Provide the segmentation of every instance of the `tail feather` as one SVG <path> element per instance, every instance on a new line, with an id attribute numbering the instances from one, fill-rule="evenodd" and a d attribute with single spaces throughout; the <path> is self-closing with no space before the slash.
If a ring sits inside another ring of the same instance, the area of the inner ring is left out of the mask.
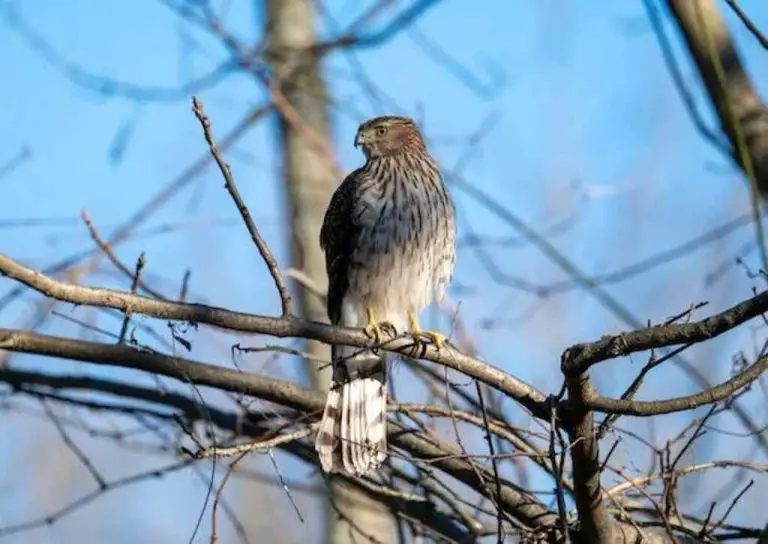
<path id="1" fill-rule="evenodd" d="M 365 383 L 368 390 L 366 397 L 377 399 L 371 403 L 371 407 L 364 412 L 362 420 L 365 422 L 365 434 L 369 443 L 374 448 L 375 458 L 374 462 L 378 467 L 386 458 L 386 425 L 387 403 L 386 388 L 384 384 L 375 380 Z"/>
<path id="2" fill-rule="evenodd" d="M 354 395 L 350 399 L 350 420 L 352 431 L 350 434 L 350 440 L 347 444 L 350 449 L 352 460 L 352 465 L 355 471 L 364 471 L 366 464 L 361 449 L 355 444 L 366 444 L 366 438 L 363 433 L 364 421 L 362 417 L 364 410 L 364 401 L 365 387 L 357 387 Z"/>
<path id="3" fill-rule="evenodd" d="M 350 417 L 351 388 L 346 384 L 342 386 L 341 395 L 342 399 L 341 440 L 342 463 L 345 469 L 353 466 L 352 456 L 352 452 L 350 445 L 352 438 L 352 422 L 355 420 Z"/>
<path id="4" fill-rule="evenodd" d="M 315 446 L 318 453 L 323 471 L 328 472 L 332 471 L 334 467 L 341 466 L 342 462 L 338 445 L 341 434 L 341 397 L 339 389 L 331 388 L 328 394 L 325 408 L 318 432 Z"/>
<path id="5" fill-rule="evenodd" d="M 386 458 L 386 390 L 382 380 L 375 378 L 357 378 L 342 384 L 333 384 L 329 392 L 323 416 L 316 439 L 316 448 L 324 472 L 344 472 L 357 476 L 376 470 Z"/>

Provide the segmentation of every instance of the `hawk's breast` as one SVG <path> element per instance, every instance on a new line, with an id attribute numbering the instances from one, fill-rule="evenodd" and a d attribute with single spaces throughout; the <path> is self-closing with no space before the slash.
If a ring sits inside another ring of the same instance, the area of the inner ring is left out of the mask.
<path id="1" fill-rule="evenodd" d="M 455 255 L 454 213 L 452 203 L 438 176 L 434 179 L 418 180 L 394 176 L 379 183 L 363 184 L 356 200 L 355 220 L 359 221 L 360 233 L 352 254 L 350 273 L 350 293 L 365 300 L 387 314 L 405 315 L 410 309 L 419 312 L 436 297 L 441 295 L 452 274 Z"/>

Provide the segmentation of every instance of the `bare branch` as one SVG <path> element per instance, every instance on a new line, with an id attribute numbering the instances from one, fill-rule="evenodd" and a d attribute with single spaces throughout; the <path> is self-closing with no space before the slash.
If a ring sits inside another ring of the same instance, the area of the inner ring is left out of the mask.
<path id="1" fill-rule="evenodd" d="M 147 293 L 156 298 L 164 300 L 164 296 L 145 283 L 139 276 L 135 274 L 135 270 L 131 271 L 125 264 L 120 261 L 109 243 L 105 242 L 94 225 L 92 220 L 87 211 L 83 211 L 81 217 L 87 228 L 91 237 L 96 244 L 112 263 L 119 270 L 129 278 L 133 279 L 135 278 L 137 282 L 137 286 Z M 137 289 L 132 289 L 131 292 L 135 293 Z"/>
<path id="2" fill-rule="evenodd" d="M 145 253 L 143 251 L 139 256 L 136 263 L 135 271 L 133 275 L 130 291 L 133 295 L 136 293 L 140 280 L 141 273 L 146 263 Z M 118 343 L 124 343 L 129 324 L 130 323 L 131 313 L 129 308 L 125 313 L 119 336 Z"/>
<path id="3" fill-rule="evenodd" d="M 608 335 L 596 342 L 585 344 L 577 344 L 569 348 L 570 354 L 563 361 L 563 372 L 567 375 L 577 375 L 587 370 L 593 365 L 606 360 L 642 351 L 676 345 L 701 342 L 720 335 L 767 311 L 768 311 L 768 290 L 736 305 L 729 309 L 700 321 L 688 323 L 659 325 L 616 335 Z"/>
<path id="4" fill-rule="evenodd" d="M 594 414 L 586 405 L 585 400 L 593 395 L 591 383 L 587 374 L 568 377 L 567 382 L 568 395 L 574 407 L 573 414 L 569 417 L 573 427 L 570 432 L 571 452 L 576 505 L 579 515 L 580 525 L 579 532 L 581 541 L 599 544 L 610 544 L 616 541 L 613 527 L 602 499 L 601 493 L 599 448 L 594 427 Z M 568 357 L 566 351 L 563 357 Z"/>
<path id="5" fill-rule="evenodd" d="M 301 388 L 292 384 L 257 374 L 244 374 L 230 369 L 181 358 L 138 350 L 125 345 L 105 344 L 55 337 L 20 331 L 10 331 L 0 328 L 0 349 L 73 359 L 97 364 L 131 368 L 174 378 L 185 383 L 193 383 L 198 386 L 207 386 L 250 395 L 304 412 L 312 412 L 323 408 L 324 399 L 321 393 Z M 389 430 L 390 440 L 394 446 L 408 451 L 414 458 L 443 470 L 482 493 L 491 496 L 495 494 L 488 491 L 472 469 L 469 462 L 453 446 L 425 437 L 406 432 L 401 426 L 390 423 Z M 533 527 L 545 528 L 550 525 L 552 513 L 533 496 L 502 480 L 500 501 L 504 509 Z M 492 480 L 492 475 L 480 468 L 483 479 Z"/>
<path id="6" fill-rule="evenodd" d="M 23 146 L 16 155 L 3 164 L 0 164 L 0 181 L 11 173 L 25 161 L 31 157 L 31 152 L 27 146 Z"/>
<path id="7" fill-rule="evenodd" d="M 193 111 L 200 122 L 211 153 L 219 167 L 225 181 L 225 185 L 236 205 L 245 223 L 249 233 L 268 269 L 280 296 L 282 308 L 282 313 L 284 317 L 291 315 L 291 297 L 284 282 L 277 263 L 267 245 L 259 233 L 247 207 L 240 196 L 229 166 L 221 156 L 211 131 L 211 122 L 205 114 L 202 102 L 193 96 Z"/>
<path id="8" fill-rule="evenodd" d="M 756 26 L 735 0 L 724 0 L 739 18 L 745 26 L 754 36 L 763 47 L 763 48 L 768 49 L 768 39 Z"/>
<path id="9" fill-rule="evenodd" d="M 236 456 L 256 451 L 265 451 L 291 441 L 298 440 L 309 436 L 316 431 L 318 424 L 315 424 L 308 427 L 289 433 L 280 435 L 268 440 L 261 440 L 229 447 L 213 447 L 207 448 L 199 452 L 196 457 L 200 458 L 219 457 Z"/>
<path id="10" fill-rule="evenodd" d="M 155 317 L 210 325 L 236 331 L 265 334 L 278 337 L 308 338 L 338 345 L 348 345 L 361 348 L 378 348 L 397 353 L 412 354 L 415 342 L 409 337 L 396 337 L 377 345 L 360 330 L 334 327 L 293 317 L 277 318 L 242 313 L 200 304 L 185 304 L 169 301 L 160 301 L 138 295 L 102 288 L 91 288 L 58 281 L 43 275 L 0 254 L 0 273 L 16 280 L 52 298 L 76 304 L 114 308 L 123 311 L 130 307 L 133 312 Z M 546 395 L 510 374 L 481 361 L 463 354 L 448 344 L 438 347 L 421 343 L 418 354 L 423 358 L 450 367 L 491 386 L 515 399 L 537 417 L 548 419 L 549 409 Z"/>
<path id="11" fill-rule="evenodd" d="M 615 399 L 597 396 L 587 399 L 586 403 L 591 408 L 597 411 L 615 414 L 624 414 L 645 417 L 682 411 L 691 410 L 701 406 L 717 403 L 730 397 L 736 392 L 759 378 L 768 368 L 768 356 L 760 359 L 732 378 L 703 392 L 686 396 L 654 401 L 639 401 Z"/>
<path id="12" fill-rule="evenodd" d="M 739 467 L 760 473 L 768 473 L 768 464 L 737 461 L 717 460 L 676 469 L 676 473 L 680 476 L 696 473 L 717 468 Z M 666 476 L 662 473 L 651 473 L 632 478 L 632 482 L 626 481 L 611 488 L 603 491 L 603 499 L 621 494 L 636 485 L 645 485 L 655 480 L 661 480 Z"/>
<path id="13" fill-rule="evenodd" d="M 125 344 L 108 344 L 39 334 L 31 332 L 0 329 L 0 349 L 73 359 L 97 364 L 131 368 L 177 379 L 185 383 L 213 387 L 254 396 L 299 410 L 315 410 L 322 405 L 322 395 L 298 387 L 286 382 L 250 373 L 246 374 L 231 369 L 139 349 Z"/>
<path id="14" fill-rule="evenodd" d="M 532 243 L 550 260 L 570 276 L 574 282 L 591 294 L 609 311 L 632 328 L 639 329 L 645 324 L 633 314 L 607 291 L 594 283 L 573 261 L 563 254 L 539 233 L 514 213 L 502 205 L 481 189 L 469 183 L 461 177 L 454 175 L 449 177 L 452 184 L 460 189 L 494 215 L 511 226 Z M 733 404 L 733 412 L 764 450 L 768 451 L 768 437 L 758 431 L 761 427 L 755 423 L 751 414 L 737 402 Z M 703 389 L 710 389 L 712 385 L 706 376 L 693 364 L 677 356 L 671 361 L 677 366 L 698 385 Z"/>

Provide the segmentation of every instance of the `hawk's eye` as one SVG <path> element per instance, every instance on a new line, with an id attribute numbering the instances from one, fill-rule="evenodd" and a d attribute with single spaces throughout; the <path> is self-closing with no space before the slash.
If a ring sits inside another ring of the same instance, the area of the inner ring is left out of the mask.
<path id="1" fill-rule="evenodd" d="M 383 126 L 381 126 L 376 128 L 376 135 L 379 136 L 383 136 L 386 134 L 387 130 L 387 128 Z"/>

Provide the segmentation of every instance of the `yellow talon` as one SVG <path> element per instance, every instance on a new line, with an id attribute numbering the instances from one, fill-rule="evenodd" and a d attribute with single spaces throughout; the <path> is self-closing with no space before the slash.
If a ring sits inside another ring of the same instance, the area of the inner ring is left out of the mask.
<path id="1" fill-rule="evenodd" d="M 447 338 L 446 336 L 440 333 L 432 331 L 421 331 L 420 335 L 428 338 L 437 346 L 435 347 L 439 347 L 446 342 Z"/>
<path id="2" fill-rule="evenodd" d="M 416 339 L 425 338 L 429 339 L 436 347 L 439 347 L 445 343 L 447 339 L 443 334 L 431 331 L 422 331 L 418 322 L 418 319 L 415 313 L 411 311 L 408 315 L 411 332 Z"/>
<path id="3" fill-rule="evenodd" d="M 377 321 L 374 309 L 371 307 L 366 309 L 367 319 L 367 323 L 363 330 L 364 330 L 365 334 L 371 338 L 378 344 L 381 340 L 381 332 L 385 329 L 395 330 L 394 326 L 391 322 L 385 321 L 379 322 Z"/>

